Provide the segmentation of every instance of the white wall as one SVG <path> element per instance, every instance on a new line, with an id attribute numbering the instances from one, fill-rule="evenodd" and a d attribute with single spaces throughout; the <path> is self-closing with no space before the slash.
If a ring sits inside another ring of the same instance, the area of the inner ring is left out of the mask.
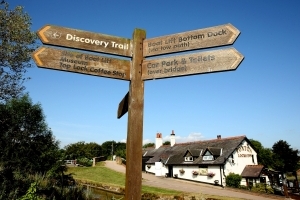
<path id="1" fill-rule="evenodd" d="M 166 173 L 168 173 L 168 169 L 165 165 L 161 163 L 162 164 L 157 164 L 155 167 L 155 164 L 146 164 L 145 167 L 145 172 L 148 173 L 152 173 L 156 175 L 157 176 L 165 176 Z M 160 172 L 157 171 L 160 170 Z M 149 166 L 151 167 L 148 167 Z M 158 175 L 159 174 L 161 175 Z"/>
<path id="2" fill-rule="evenodd" d="M 257 165 L 257 153 L 250 147 L 246 141 L 244 141 L 238 148 L 238 149 L 233 152 L 233 158 L 234 162 L 230 162 L 232 161 L 229 159 L 227 161 L 224 167 L 225 175 L 227 175 L 230 173 L 241 174 L 244 169 L 246 165 Z M 252 159 L 252 158 L 252 154 L 254 157 L 254 163 Z"/>
<path id="3" fill-rule="evenodd" d="M 147 164 L 146 163 L 145 170 L 147 173 L 151 173 L 155 174 L 155 165 L 151 164 L 153 165 Z M 149 166 L 149 167 L 148 168 L 148 166 Z"/>
<path id="4" fill-rule="evenodd" d="M 212 177 L 207 176 L 206 174 L 201 175 L 200 173 L 197 175 L 193 175 L 192 172 L 195 171 L 199 172 L 200 171 L 198 166 L 184 166 L 178 167 L 180 166 L 174 166 L 173 171 L 173 175 L 176 174 L 178 174 L 178 178 L 195 181 L 210 183 L 214 184 L 214 181 L 217 180 L 219 181 L 219 184 L 221 184 L 220 175 L 220 167 L 218 166 L 208 166 L 207 171 L 208 172 L 212 172 L 216 174 Z M 185 171 L 184 173 L 180 173 L 179 169 L 184 169 Z"/>

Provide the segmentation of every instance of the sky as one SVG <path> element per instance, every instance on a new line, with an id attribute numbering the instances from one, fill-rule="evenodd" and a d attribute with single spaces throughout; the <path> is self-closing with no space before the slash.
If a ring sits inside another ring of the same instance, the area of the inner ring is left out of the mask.
<path id="1" fill-rule="evenodd" d="M 164 1 L 112 0 L 108 1 L 96 0 L 53 0 L 49 1 L 41 0 L 7 0 L 11 9 L 20 4 L 31 18 L 32 31 L 37 31 L 47 24 L 131 39 L 136 28 L 145 30 L 147 39 L 222 25 L 230 23 L 241 32 L 234 44 L 230 45 L 243 55 L 244 59 L 236 70 L 144 81 L 143 143 L 155 142 L 156 133 L 162 133 L 163 141 L 168 141 L 173 129 L 176 136 L 176 143 L 214 139 L 220 134 L 222 138 L 244 135 L 248 138 L 260 141 L 265 148 L 271 148 L 274 143 L 280 140 L 286 140 L 293 148 L 300 149 L 300 53 L 299 49 L 300 45 L 300 1 L 266 0 L 241 1 L 237 0 L 226 1 L 208 0 Z M 129 81 L 40 68 L 34 64 L 27 74 L 32 79 L 24 84 L 33 102 L 41 104 L 49 127 L 62 147 L 80 141 L 102 143 L 108 141 L 125 142 L 127 136 L 128 114 L 117 120 L 117 110 L 120 102 L 129 90 Z M 202 49 L 197 51 L 205 52 L 209 49 Z M 215 47 L 220 50 L 225 47 Z"/>

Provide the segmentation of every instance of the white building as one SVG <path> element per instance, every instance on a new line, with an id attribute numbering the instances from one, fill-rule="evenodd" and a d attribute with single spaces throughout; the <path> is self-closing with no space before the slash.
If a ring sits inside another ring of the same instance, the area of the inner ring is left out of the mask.
<path id="1" fill-rule="evenodd" d="M 162 134 L 158 132 L 156 140 L 156 145 L 155 149 L 149 149 L 144 152 L 143 158 L 145 165 L 145 172 L 152 173 L 158 176 L 165 176 L 213 184 L 225 185 L 225 178 L 229 173 L 242 174 L 246 166 L 250 166 L 257 165 L 257 154 L 250 142 L 246 136 L 241 136 L 222 138 L 219 134 L 216 139 L 199 141 L 195 142 L 176 144 L 174 131 L 172 131 L 171 138 L 171 145 L 165 146 L 162 145 Z M 247 185 L 247 181 L 252 174 L 248 169 L 247 178 L 243 178 L 241 185 Z"/>

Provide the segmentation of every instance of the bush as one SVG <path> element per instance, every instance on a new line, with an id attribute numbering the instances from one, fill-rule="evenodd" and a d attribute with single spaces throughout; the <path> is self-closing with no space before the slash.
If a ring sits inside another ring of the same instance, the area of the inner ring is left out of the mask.
<path id="1" fill-rule="evenodd" d="M 141 197 L 142 200 L 148 200 L 157 199 L 160 197 L 156 195 L 157 194 L 149 193 L 143 193 Z"/>
<path id="2" fill-rule="evenodd" d="M 263 193 L 274 194 L 274 191 L 270 185 L 267 185 L 263 183 L 259 183 L 255 184 L 254 188 L 253 186 L 251 190 L 255 192 L 259 192 Z"/>
<path id="3" fill-rule="evenodd" d="M 230 187 L 232 187 L 239 188 L 241 180 L 242 180 L 242 178 L 239 174 L 229 173 L 228 177 L 227 175 L 226 178 L 226 185 Z"/>
<path id="4" fill-rule="evenodd" d="M 92 166 L 93 162 L 87 158 L 79 158 L 81 159 L 77 159 L 77 164 L 78 164 L 88 167 Z"/>

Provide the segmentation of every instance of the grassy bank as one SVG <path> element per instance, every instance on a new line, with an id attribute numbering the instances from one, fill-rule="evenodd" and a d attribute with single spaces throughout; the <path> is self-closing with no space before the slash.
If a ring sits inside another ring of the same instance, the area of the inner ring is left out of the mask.
<path id="1" fill-rule="evenodd" d="M 117 172 L 103 166 L 98 166 L 96 167 L 72 167 L 68 168 L 68 173 L 72 173 L 74 178 L 77 180 L 80 180 L 80 182 L 87 183 L 91 183 L 96 186 L 98 185 L 104 187 L 110 187 L 108 186 L 115 187 L 124 188 L 125 186 L 125 174 L 123 173 Z M 142 193 L 150 193 L 162 195 L 181 195 L 182 193 L 174 190 L 170 190 L 152 187 L 146 186 L 142 186 Z"/>
<path id="2" fill-rule="evenodd" d="M 83 183 L 93 184 L 95 186 L 99 186 L 102 188 L 122 188 L 117 191 L 121 192 L 124 191 L 125 185 L 125 174 L 111 170 L 103 165 L 99 165 L 95 167 L 72 167 L 68 168 L 68 173 L 72 173 L 74 178 L 79 181 Z M 232 198 L 216 196 L 209 195 L 195 194 L 184 194 L 180 191 L 170 190 L 161 188 L 157 188 L 148 186 L 142 186 L 142 193 L 144 194 L 160 196 L 168 197 L 172 197 L 172 199 L 179 197 L 175 199 L 182 199 L 182 197 L 189 197 L 190 200 L 193 196 L 196 199 L 201 199 L 206 198 L 204 199 L 225 200 L 237 200 L 240 198 Z"/>

